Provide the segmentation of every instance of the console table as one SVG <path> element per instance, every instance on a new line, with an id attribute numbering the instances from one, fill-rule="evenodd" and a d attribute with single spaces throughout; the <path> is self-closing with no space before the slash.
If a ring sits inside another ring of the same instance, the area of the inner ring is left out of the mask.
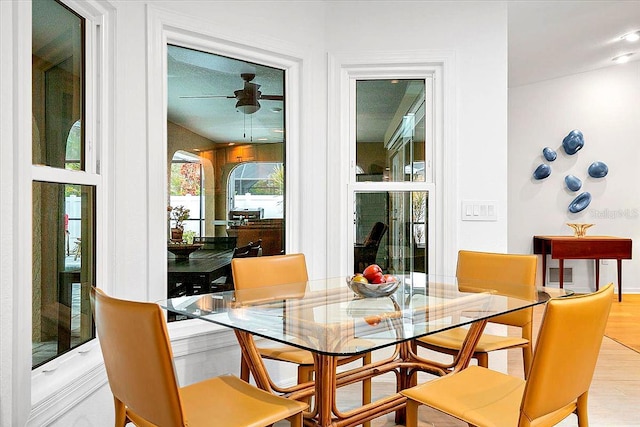
<path id="1" fill-rule="evenodd" d="M 615 259 L 617 263 L 618 285 L 618 300 L 622 302 L 622 259 L 632 259 L 632 239 L 609 236 L 586 236 L 582 237 L 564 236 L 533 236 L 533 253 L 542 255 L 542 285 L 546 285 L 546 263 L 547 255 L 551 255 L 551 259 L 559 259 L 559 287 L 563 288 L 564 259 L 595 259 L 595 276 L 596 292 L 599 288 L 600 259 Z"/>

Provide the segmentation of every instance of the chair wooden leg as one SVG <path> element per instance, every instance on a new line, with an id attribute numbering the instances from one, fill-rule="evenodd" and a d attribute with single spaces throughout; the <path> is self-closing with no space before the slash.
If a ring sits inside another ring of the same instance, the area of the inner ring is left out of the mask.
<path id="1" fill-rule="evenodd" d="M 314 365 L 298 365 L 298 379 L 297 377 L 298 385 L 313 380 L 314 374 Z M 311 405 L 311 397 L 308 397 L 300 401 Z"/>
<path id="2" fill-rule="evenodd" d="M 124 427 L 127 423 L 126 408 L 125 404 L 118 399 L 114 397 L 115 415 L 115 427 Z"/>
<path id="3" fill-rule="evenodd" d="M 363 380 L 362 387 L 362 402 L 363 406 L 371 402 L 372 388 L 371 378 Z M 366 353 L 363 357 L 363 365 L 371 364 L 372 360 L 371 353 Z M 363 427 L 370 427 L 372 422 L 367 421 L 363 423 Z"/>
<path id="4" fill-rule="evenodd" d="M 250 370 L 248 365 L 243 356 L 241 354 L 240 374 L 240 378 L 246 382 L 249 382 Z"/>
<path id="5" fill-rule="evenodd" d="M 587 406 L 588 398 L 588 391 L 578 397 L 577 401 L 577 405 L 576 414 L 578 418 L 578 427 L 588 427 L 588 404 Z"/>
<path id="6" fill-rule="evenodd" d="M 530 344 L 523 347 L 522 346 L 523 358 L 524 379 L 527 380 L 533 357 L 531 344 Z"/>
<path id="7" fill-rule="evenodd" d="M 478 365 L 482 367 L 488 368 L 488 353 L 484 353 L 478 352 L 480 353 L 475 353 L 474 356 L 478 361 Z"/>
<path id="8" fill-rule="evenodd" d="M 406 405 L 406 427 L 418 427 L 418 409 L 420 404 L 414 400 L 408 399 Z"/>
<path id="9" fill-rule="evenodd" d="M 287 418 L 291 425 L 291 427 L 303 427 L 303 416 L 302 412 Z"/>

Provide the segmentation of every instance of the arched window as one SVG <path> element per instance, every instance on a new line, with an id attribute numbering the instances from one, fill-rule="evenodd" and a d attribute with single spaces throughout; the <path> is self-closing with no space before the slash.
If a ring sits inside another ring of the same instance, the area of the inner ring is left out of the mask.
<path id="1" fill-rule="evenodd" d="M 258 215 L 257 219 L 284 218 L 284 164 L 277 162 L 246 162 L 238 165 L 232 169 L 228 181 L 228 207 L 230 220 L 243 219 L 243 211 L 255 212 L 252 216 Z"/>

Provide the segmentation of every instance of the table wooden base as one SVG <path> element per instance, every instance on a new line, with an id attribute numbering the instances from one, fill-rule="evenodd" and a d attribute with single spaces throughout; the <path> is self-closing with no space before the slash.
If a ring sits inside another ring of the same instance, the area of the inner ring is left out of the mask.
<path id="1" fill-rule="evenodd" d="M 316 380 L 286 388 L 279 387 L 271 379 L 257 350 L 251 334 L 240 330 L 235 331 L 241 350 L 258 387 L 275 394 L 305 401 L 314 396 L 313 404 L 305 414 L 305 425 L 321 427 L 347 427 L 359 425 L 388 413 L 396 412 L 396 423 L 404 423 L 406 398 L 398 392 L 416 384 L 418 372 L 426 372 L 440 376 L 455 373 L 467 367 L 488 320 L 483 320 L 472 323 L 461 351 L 450 364 L 443 364 L 420 357 L 417 353 L 417 348 L 411 340 L 398 344 L 392 357 L 343 372 L 337 372 L 338 356 L 314 353 Z M 337 388 L 364 381 L 389 372 L 395 372 L 397 380 L 397 393 L 348 411 L 341 411 L 337 404 Z"/>

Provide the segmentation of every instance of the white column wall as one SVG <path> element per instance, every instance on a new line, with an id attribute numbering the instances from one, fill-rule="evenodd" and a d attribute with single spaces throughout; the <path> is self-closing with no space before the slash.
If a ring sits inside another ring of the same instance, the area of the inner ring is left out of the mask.
<path id="1" fill-rule="evenodd" d="M 596 224 L 587 230 L 587 235 L 608 235 L 632 238 L 636 247 L 640 237 L 640 188 L 637 184 L 640 147 L 637 142 L 640 131 L 640 62 L 633 62 L 623 65 L 616 65 L 603 69 L 509 89 L 509 148 L 508 152 L 509 210 L 509 250 L 513 252 L 532 253 L 532 235 L 572 235 L 567 222 L 590 223 Z M 565 260 L 565 268 L 573 268 L 573 283 L 566 286 L 579 292 L 586 292 L 595 290 L 595 275 L 594 262 L 590 260 Z M 634 259 L 623 262 L 623 292 L 639 293 L 640 265 L 634 248 Z M 574 128 L 584 133 L 585 145 L 578 153 L 569 157 L 561 147 L 562 140 Z M 590 205 L 580 213 L 573 214 L 568 211 L 568 204 L 582 191 L 589 191 L 593 197 Z M 600 283 L 617 282 L 616 261 L 609 261 L 600 268 Z M 593 161 L 603 161 L 608 165 L 609 173 L 604 179 L 589 178 L 587 170 Z M 575 193 L 565 189 L 564 176 L 572 174 L 582 179 L 582 189 Z M 531 175 L 540 163 L 548 163 L 553 171 L 548 178 L 537 182 Z M 541 152 L 546 145 L 556 150 L 559 158 L 552 162 L 545 162 Z M 558 267 L 558 262 L 549 260 L 547 267 Z"/>

